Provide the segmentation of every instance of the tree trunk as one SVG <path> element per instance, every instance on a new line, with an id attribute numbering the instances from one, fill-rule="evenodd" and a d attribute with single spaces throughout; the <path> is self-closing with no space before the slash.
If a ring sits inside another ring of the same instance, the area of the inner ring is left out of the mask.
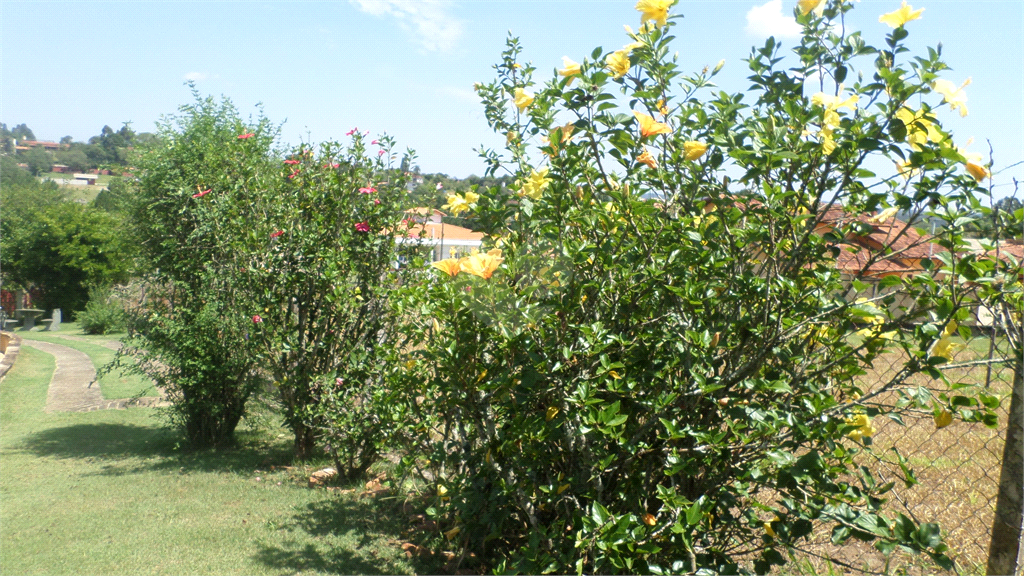
<path id="1" fill-rule="evenodd" d="M 1017 561 L 1021 542 L 1022 520 L 1024 513 L 1024 429 L 1024 368 L 1019 357 L 1015 362 L 1012 395 L 1001 468 L 999 488 L 993 525 L 986 573 L 990 576 L 1017 575 L 1018 571 Z"/>

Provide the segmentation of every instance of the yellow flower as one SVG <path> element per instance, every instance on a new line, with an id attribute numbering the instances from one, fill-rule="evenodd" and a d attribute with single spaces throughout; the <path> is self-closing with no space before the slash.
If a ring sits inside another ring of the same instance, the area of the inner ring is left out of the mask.
<path id="1" fill-rule="evenodd" d="M 872 436 L 878 431 L 871 425 L 871 419 L 865 414 L 857 414 L 845 420 L 846 424 L 857 427 L 847 433 L 847 436 L 854 440 L 860 440 L 863 438 Z"/>
<path id="2" fill-rule="evenodd" d="M 664 116 L 668 116 L 669 112 L 668 108 L 667 108 L 665 99 L 660 99 L 657 103 L 658 111 Z"/>
<path id="3" fill-rule="evenodd" d="M 956 347 L 949 335 L 944 335 L 934 343 L 929 351 L 929 355 L 935 357 L 941 357 L 947 360 L 952 360 L 953 353 Z"/>
<path id="4" fill-rule="evenodd" d="M 535 98 L 533 94 L 524 90 L 523 88 L 516 88 L 514 94 L 514 102 L 519 111 L 522 112 L 533 103 Z"/>
<path id="5" fill-rule="evenodd" d="M 816 17 L 822 17 L 824 10 L 827 5 L 827 0 L 798 0 L 798 7 L 802 15 L 806 15 L 809 13 L 814 12 Z"/>
<path id="6" fill-rule="evenodd" d="M 500 249 L 492 249 L 487 254 L 477 253 L 464 259 L 461 263 L 461 270 L 468 273 L 487 279 L 491 277 L 494 271 L 499 267 L 503 260 Z"/>
<path id="7" fill-rule="evenodd" d="M 953 415 L 947 410 L 944 409 L 932 417 L 935 423 L 936 429 L 941 429 L 948 426 L 952 423 L 953 419 Z"/>
<path id="8" fill-rule="evenodd" d="M 856 110 L 856 104 L 859 100 L 859 95 L 853 95 L 844 100 L 840 96 L 827 94 L 823 92 L 818 92 L 812 96 L 811 100 L 813 104 L 824 108 L 821 130 L 818 132 L 823 152 L 827 155 L 831 154 L 836 147 L 834 139 L 834 129 L 840 125 L 840 116 L 838 112 L 839 108 L 846 108 L 852 111 Z M 840 94 L 843 88 L 840 84 L 839 90 Z"/>
<path id="9" fill-rule="evenodd" d="M 519 194 L 530 198 L 534 200 L 539 200 L 543 191 L 547 188 L 551 180 L 547 177 L 549 170 L 547 167 L 540 170 L 532 170 L 530 177 L 523 183 Z"/>
<path id="10" fill-rule="evenodd" d="M 979 182 L 984 179 L 989 178 L 991 174 L 988 168 L 983 165 L 983 160 L 981 155 L 976 153 L 970 153 L 959 147 L 955 149 L 965 158 L 965 167 L 970 174 Z M 973 138 L 968 140 L 967 147 L 973 142 Z"/>
<path id="11" fill-rule="evenodd" d="M 559 412 L 559 409 L 555 406 L 551 406 L 547 408 L 545 418 L 546 421 L 549 421 L 555 418 Z"/>
<path id="12" fill-rule="evenodd" d="M 463 212 L 468 211 L 472 208 L 471 204 L 474 204 L 480 197 L 476 194 L 468 191 L 465 196 L 461 196 L 455 193 L 447 195 L 447 203 L 441 207 L 449 211 L 453 217 Z"/>
<path id="13" fill-rule="evenodd" d="M 898 207 L 890 207 L 875 215 L 867 219 L 868 223 L 875 224 L 882 224 L 884 223 L 898 212 Z"/>
<path id="14" fill-rule="evenodd" d="M 645 147 L 643 153 L 637 157 L 637 162 L 645 164 L 652 169 L 657 169 L 657 163 L 655 159 Z"/>
<path id="15" fill-rule="evenodd" d="M 614 380 L 618 380 L 622 378 L 622 377 L 617 371 L 613 370 L 608 370 L 608 375 L 612 377 Z"/>
<path id="16" fill-rule="evenodd" d="M 629 55 L 629 51 L 625 50 L 619 50 L 608 55 L 605 62 L 606 66 L 611 73 L 613 78 L 620 78 L 628 72 L 630 67 Z"/>
<path id="17" fill-rule="evenodd" d="M 966 105 L 967 97 L 963 89 L 972 82 L 971 78 L 968 78 L 960 87 L 956 87 L 952 82 L 942 79 L 935 80 L 932 84 L 932 88 L 937 92 L 943 95 L 943 101 L 950 104 L 950 108 L 955 111 L 959 110 L 960 116 L 965 118 L 968 114 L 968 110 Z"/>
<path id="18" fill-rule="evenodd" d="M 773 529 L 770 522 L 764 522 L 763 525 L 765 531 L 767 535 L 774 538 L 778 536 L 776 533 Z"/>
<path id="19" fill-rule="evenodd" d="M 645 138 L 653 135 L 664 134 L 669 134 L 673 131 L 668 124 L 658 122 L 652 117 L 646 114 L 640 112 L 634 111 L 635 116 L 639 122 L 641 138 Z"/>
<path id="20" fill-rule="evenodd" d="M 825 155 L 829 155 L 835 150 L 836 146 L 833 136 L 833 129 L 826 126 L 822 128 L 819 133 L 822 149 Z"/>
<path id="21" fill-rule="evenodd" d="M 656 525 L 657 521 L 656 517 L 653 514 L 645 513 L 642 517 L 643 523 L 649 526 L 653 526 Z"/>
<path id="22" fill-rule="evenodd" d="M 840 96 L 827 94 L 823 92 L 818 92 L 812 96 L 811 100 L 813 104 L 824 107 L 827 110 L 837 110 L 845 107 L 852 111 L 856 110 L 856 105 L 859 100 L 859 96 L 855 94 L 844 100 Z M 842 85 L 839 90 L 842 91 Z"/>
<path id="23" fill-rule="evenodd" d="M 913 168 L 909 160 L 895 162 L 898 173 L 906 180 L 910 180 L 909 179 L 921 173 L 920 169 Z"/>
<path id="24" fill-rule="evenodd" d="M 913 111 L 905 107 L 896 112 L 895 117 L 903 123 L 906 127 L 907 133 L 906 140 L 913 150 L 919 151 L 926 142 L 930 141 L 934 143 L 939 143 L 945 140 L 945 137 L 939 130 L 932 121 L 926 118 L 924 110 Z"/>
<path id="25" fill-rule="evenodd" d="M 991 177 L 990 171 L 985 166 L 972 162 L 967 162 L 965 166 L 968 172 L 978 181 Z"/>
<path id="26" fill-rule="evenodd" d="M 685 160 L 695 161 L 704 155 L 708 147 L 705 143 L 697 141 L 687 141 L 683 143 L 684 154 Z"/>
<path id="27" fill-rule="evenodd" d="M 572 139 L 572 135 L 575 129 L 575 125 L 570 122 L 563 126 L 552 129 L 549 133 L 549 137 L 540 139 L 544 143 L 551 147 L 553 151 L 548 155 L 553 157 L 558 155 L 560 147 L 567 143 Z"/>
<path id="28" fill-rule="evenodd" d="M 639 0 L 634 8 L 641 13 L 641 25 L 649 20 L 654 21 L 657 28 L 665 25 L 667 21 L 668 9 L 672 4 L 674 0 Z"/>
<path id="29" fill-rule="evenodd" d="M 885 14 L 879 17 L 879 22 L 886 24 L 895 29 L 903 26 L 908 22 L 914 20 L 919 19 L 924 8 L 914 11 L 911 6 L 907 4 L 906 0 L 903 0 L 901 8 L 893 12 Z"/>
<path id="30" fill-rule="evenodd" d="M 440 260 L 432 263 L 431 266 L 453 277 L 457 275 L 461 270 L 461 259 L 451 258 Z"/>
<path id="31" fill-rule="evenodd" d="M 566 56 L 562 57 L 564 68 L 558 71 L 558 74 L 564 77 L 568 77 L 569 79 L 568 85 L 571 85 L 574 80 L 574 76 L 581 74 L 581 66 L 579 63 L 575 62 Z"/>
<path id="32" fill-rule="evenodd" d="M 456 537 L 461 531 L 461 527 L 457 526 L 449 530 L 444 533 L 447 539 L 450 540 Z"/>

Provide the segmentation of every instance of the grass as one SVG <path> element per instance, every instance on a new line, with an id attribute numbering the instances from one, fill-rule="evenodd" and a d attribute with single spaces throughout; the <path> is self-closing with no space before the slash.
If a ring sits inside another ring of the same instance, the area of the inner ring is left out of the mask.
<path id="1" fill-rule="evenodd" d="M 115 334 L 94 336 L 84 334 L 76 323 L 63 323 L 60 331 L 54 332 L 33 330 L 19 333 L 25 340 L 36 340 L 58 344 L 76 349 L 89 355 L 98 373 L 105 366 L 113 360 L 116 352 L 101 344 L 118 341 L 125 334 Z M 143 376 L 127 373 L 123 370 L 116 370 L 100 377 L 99 382 L 102 394 L 107 399 L 131 398 L 138 396 L 154 396 L 159 395 L 151 380 Z M 71 335 L 74 339 L 64 337 Z"/>
<path id="2" fill-rule="evenodd" d="M 0 477 L 0 574 L 284 574 L 407 573 L 432 570 L 405 558 L 397 543 L 404 520 L 395 502 L 306 488 L 305 481 L 310 468 L 280 468 L 290 462 L 290 443 L 283 429 L 241 429 L 236 448 L 213 451 L 190 451 L 178 446 L 178 434 L 166 427 L 155 409 L 143 408 L 76 413 L 44 414 L 43 408 L 54 363 L 51 355 L 24 346 L 15 365 L 0 384 L 0 458 L 4 472 Z M 95 351 L 98 346 L 80 343 L 84 350 Z"/>

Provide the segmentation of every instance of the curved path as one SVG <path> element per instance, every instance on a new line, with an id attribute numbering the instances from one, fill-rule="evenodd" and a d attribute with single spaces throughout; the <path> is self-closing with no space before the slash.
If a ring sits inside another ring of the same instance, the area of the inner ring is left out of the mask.
<path id="1" fill-rule="evenodd" d="M 162 399 L 157 397 L 148 397 L 108 400 L 103 398 L 96 376 L 96 372 L 91 359 L 87 354 L 69 347 L 42 341 L 23 339 L 21 345 L 32 347 L 54 356 L 56 366 L 49 386 L 45 412 L 83 412 L 107 409 L 122 409 L 131 406 L 154 406 L 162 403 Z"/>

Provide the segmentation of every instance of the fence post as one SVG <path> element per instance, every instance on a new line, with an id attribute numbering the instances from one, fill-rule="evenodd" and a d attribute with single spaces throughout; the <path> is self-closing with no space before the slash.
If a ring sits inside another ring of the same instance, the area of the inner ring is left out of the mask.
<path id="1" fill-rule="evenodd" d="M 1011 401 L 1001 467 L 999 489 L 994 517 L 986 572 L 989 576 L 1004 575 L 1016 575 L 1018 567 L 1017 562 L 1019 552 L 1024 512 L 1024 429 L 1024 368 L 1022 358 L 1014 358 L 1014 369 Z"/>

